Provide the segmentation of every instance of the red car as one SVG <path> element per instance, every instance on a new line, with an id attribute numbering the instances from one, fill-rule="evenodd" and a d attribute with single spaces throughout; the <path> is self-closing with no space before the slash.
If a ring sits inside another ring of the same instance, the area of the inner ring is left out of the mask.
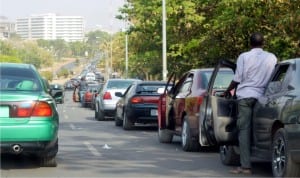
<path id="1" fill-rule="evenodd" d="M 181 142 L 183 151 L 198 151 L 200 147 L 199 140 L 199 119 L 198 115 L 200 107 L 207 92 L 208 83 L 213 72 L 213 68 L 209 68 L 207 69 L 194 69 L 187 72 L 179 79 L 177 83 L 174 82 L 177 80 L 175 75 L 171 75 L 168 82 L 167 86 L 169 86 L 169 83 L 176 83 L 169 91 L 166 86 L 164 93 L 160 97 L 158 105 L 158 136 L 160 142 L 164 143 L 168 143 L 172 142 L 173 135 L 177 135 L 181 136 Z M 218 78 L 218 82 L 216 86 L 216 91 L 218 89 L 227 88 L 232 78 L 233 74 L 232 70 L 228 69 L 221 69 L 221 74 Z"/>
<path id="2" fill-rule="evenodd" d="M 97 91 L 99 84 L 91 84 L 93 85 L 88 85 L 88 87 L 84 94 L 83 99 L 83 101 L 81 101 L 82 106 L 85 107 L 90 106 L 92 102 L 93 95 L 96 93 L 97 93 Z"/>

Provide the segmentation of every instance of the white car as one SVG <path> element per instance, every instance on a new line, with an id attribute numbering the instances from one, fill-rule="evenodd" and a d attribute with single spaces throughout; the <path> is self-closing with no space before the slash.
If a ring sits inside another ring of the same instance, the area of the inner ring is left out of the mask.
<path id="1" fill-rule="evenodd" d="M 94 73 L 87 73 L 85 77 L 86 80 L 88 81 L 92 81 L 96 80 L 96 77 Z"/>
<path id="2" fill-rule="evenodd" d="M 104 85 L 103 88 L 98 94 L 96 98 L 95 109 L 95 119 L 98 120 L 104 120 L 106 116 L 110 117 L 114 117 L 115 115 L 116 104 L 120 98 L 117 96 L 115 96 L 115 93 L 118 92 L 124 93 L 129 86 L 134 82 L 137 81 L 141 81 L 138 79 L 108 79 Z"/>

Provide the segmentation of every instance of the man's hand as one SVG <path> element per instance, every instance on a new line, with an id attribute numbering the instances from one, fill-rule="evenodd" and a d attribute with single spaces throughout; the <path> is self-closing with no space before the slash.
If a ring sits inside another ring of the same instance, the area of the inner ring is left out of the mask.
<path id="1" fill-rule="evenodd" d="M 231 92 L 226 90 L 226 91 L 223 92 L 222 96 L 226 98 L 231 98 L 232 96 Z"/>

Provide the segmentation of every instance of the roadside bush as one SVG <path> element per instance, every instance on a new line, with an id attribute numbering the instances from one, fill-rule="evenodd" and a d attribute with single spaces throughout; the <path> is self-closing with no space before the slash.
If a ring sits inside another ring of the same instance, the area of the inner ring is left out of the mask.
<path id="1" fill-rule="evenodd" d="M 54 80 L 53 79 L 53 75 L 51 71 L 43 71 L 39 73 L 46 79 L 50 81 Z"/>
<path id="2" fill-rule="evenodd" d="M 62 77 L 62 76 L 66 78 L 67 76 L 68 78 L 69 72 L 68 70 L 64 68 L 64 69 L 61 70 L 57 73 L 58 77 Z"/>

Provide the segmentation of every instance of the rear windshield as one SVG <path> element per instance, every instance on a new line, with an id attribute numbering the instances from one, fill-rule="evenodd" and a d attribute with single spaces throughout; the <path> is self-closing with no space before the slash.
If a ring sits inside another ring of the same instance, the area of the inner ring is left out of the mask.
<path id="1" fill-rule="evenodd" d="M 38 79 L 38 77 L 34 71 L 28 68 L 7 67 L 6 67 L 1 67 L 0 70 L 0 91 L 41 91 L 42 89 L 40 82 Z"/>
<path id="2" fill-rule="evenodd" d="M 135 81 L 125 80 L 117 80 L 115 81 L 109 81 L 107 85 L 107 89 L 126 89 Z"/>
<path id="3" fill-rule="evenodd" d="M 158 93 L 158 89 L 161 88 L 165 88 L 166 84 L 140 84 L 142 85 L 138 85 L 136 91 L 138 93 Z"/>

